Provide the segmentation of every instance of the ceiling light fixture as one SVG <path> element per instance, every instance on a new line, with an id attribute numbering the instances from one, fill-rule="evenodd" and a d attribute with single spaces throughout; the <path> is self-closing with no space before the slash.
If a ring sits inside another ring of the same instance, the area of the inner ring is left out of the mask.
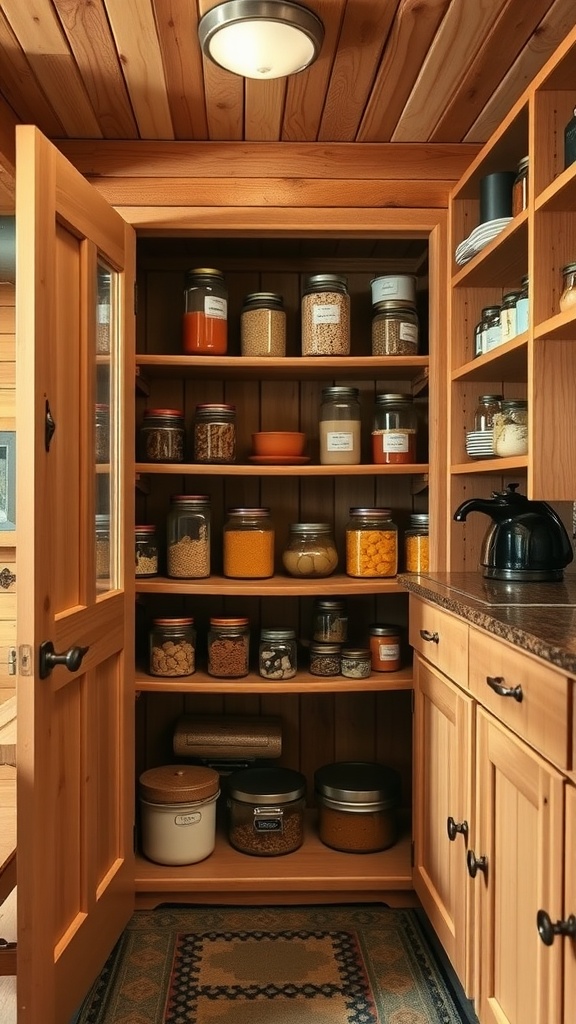
<path id="1" fill-rule="evenodd" d="M 323 24 L 315 14 L 298 4 L 281 0 L 230 0 L 208 11 L 199 21 L 198 34 L 203 53 L 221 67 L 243 77 L 258 79 L 271 79 L 291 75 L 307 68 L 318 57 L 324 37 Z"/>

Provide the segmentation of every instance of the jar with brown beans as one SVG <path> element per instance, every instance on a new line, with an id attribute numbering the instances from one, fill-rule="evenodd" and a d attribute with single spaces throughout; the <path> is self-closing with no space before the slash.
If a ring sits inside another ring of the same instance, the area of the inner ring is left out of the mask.
<path id="1" fill-rule="evenodd" d="M 173 495 L 170 500 L 170 509 L 167 520 L 167 575 L 172 578 L 189 579 L 202 578 L 210 575 L 210 498 L 206 495 Z"/>

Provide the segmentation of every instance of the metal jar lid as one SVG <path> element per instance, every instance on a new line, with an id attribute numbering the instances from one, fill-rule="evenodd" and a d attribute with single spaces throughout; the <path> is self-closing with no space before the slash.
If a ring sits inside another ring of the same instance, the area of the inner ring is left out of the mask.
<path id="1" fill-rule="evenodd" d="M 337 290 L 345 290 L 347 287 L 347 277 L 339 274 L 318 274 L 307 277 L 305 288 L 306 292 L 313 292 L 318 287 L 325 290 L 332 286 Z"/>
<path id="2" fill-rule="evenodd" d="M 228 796 L 242 803 L 255 804 L 271 806 L 290 802 L 301 798 L 305 795 L 306 785 L 305 776 L 299 772 L 288 768 L 275 767 L 246 769 L 233 773 L 228 780 Z"/>
<path id="3" fill-rule="evenodd" d="M 283 297 L 280 293 L 266 292 L 255 292 L 246 295 L 244 301 L 242 312 L 245 312 L 255 308 L 268 308 L 280 310 L 284 310 L 283 301 Z"/>
<path id="4" fill-rule="evenodd" d="M 220 777 L 217 771 L 208 767 L 187 765 L 168 765 L 147 770 L 141 774 L 139 779 L 141 796 L 150 802 L 166 804 L 171 803 L 187 803 L 206 799 L 218 793 Z"/>
<path id="5" fill-rule="evenodd" d="M 294 640 L 296 637 L 296 630 L 289 628 L 261 628 L 260 637 L 261 641 L 285 641 Z"/>
<path id="6" fill-rule="evenodd" d="M 370 650 L 366 648 L 353 648 L 347 647 L 341 649 L 341 656 L 343 659 L 362 660 L 370 660 L 371 656 Z"/>
<path id="7" fill-rule="evenodd" d="M 399 636 L 399 626 L 391 626 L 375 623 L 369 626 L 369 634 L 375 636 Z"/>
<path id="8" fill-rule="evenodd" d="M 364 762 L 334 762 L 317 769 L 314 776 L 316 793 L 325 801 L 334 801 L 330 806 L 337 807 L 343 803 L 347 805 L 346 809 L 356 811 L 388 810 L 399 805 L 401 786 L 400 775 L 396 770 L 378 763 Z"/>
<path id="9" fill-rule="evenodd" d="M 291 533 L 296 534 L 321 533 L 332 533 L 332 526 L 328 523 L 292 523 L 289 528 Z"/>
<path id="10" fill-rule="evenodd" d="M 376 395 L 376 405 L 382 405 L 395 404 L 400 402 L 405 403 L 413 403 L 413 397 L 411 394 L 403 393 L 381 393 Z"/>

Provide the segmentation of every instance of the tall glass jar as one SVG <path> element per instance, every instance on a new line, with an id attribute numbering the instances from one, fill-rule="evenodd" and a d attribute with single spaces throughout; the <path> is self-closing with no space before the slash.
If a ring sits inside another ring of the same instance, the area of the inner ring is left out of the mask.
<path id="1" fill-rule="evenodd" d="M 516 303 L 516 324 L 517 334 L 527 331 L 529 327 L 529 279 L 527 274 L 521 278 L 521 289 L 518 295 Z"/>
<path id="2" fill-rule="evenodd" d="M 357 508 L 350 508 L 350 518 L 346 528 L 346 574 L 353 577 L 394 577 L 398 570 L 398 550 L 397 527 L 391 517 L 391 510 L 382 508 Z"/>
<path id="3" fill-rule="evenodd" d="M 251 579 L 268 578 L 274 574 L 274 551 L 275 535 L 269 508 L 249 508 L 245 507 L 228 509 L 228 517 L 223 529 L 223 568 L 224 576 L 231 578 Z"/>
<path id="4" fill-rule="evenodd" d="M 429 515 L 419 513 L 410 515 L 410 527 L 405 533 L 405 567 L 407 572 L 421 573 L 429 571 Z"/>
<path id="5" fill-rule="evenodd" d="M 347 641 L 348 625 L 348 620 L 345 601 L 337 599 L 316 599 L 313 610 L 313 618 L 312 633 L 314 641 L 320 643 L 343 643 Z"/>
<path id="6" fill-rule="evenodd" d="M 154 618 L 150 633 L 149 642 L 149 670 L 151 675 L 168 677 L 185 676 L 194 673 L 195 667 L 196 633 L 192 616 L 182 618 Z"/>
<path id="7" fill-rule="evenodd" d="M 524 400 L 503 400 L 500 411 L 495 413 L 493 422 L 494 454 L 500 457 L 512 457 L 526 455 L 528 451 L 528 403 Z"/>
<path id="8" fill-rule="evenodd" d="M 194 427 L 194 461 L 198 463 L 215 464 L 225 464 L 234 463 L 236 456 L 236 410 L 234 405 L 228 404 L 207 403 L 196 405 Z"/>
<path id="9" fill-rule="evenodd" d="M 478 402 L 474 415 L 474 431 L 493 432 L 493 420 L 494 414 L 500 410 L 503 397 L 501 394 L 491 394 L 487 395 L 479 395 Z"/>
<path id="10" fill-rule="evenodd" d="M 418 351 L 419 335 L 419 321 L 417 312 L 413 304 L 407 303 L 400 303 L 396 300 L 385 300 L 377 303 L 373 306 L 373 312 L 371 328 L 371 339 L 372 355 L 378 356 L 385 355 L 416 355 Z"/>
<path id="11" fill-rule="evenodd" d="M 322 389 L 319 429 L 320 453 L 320 463 L 327 465 L 355 465 L 361 462 L 361 417 L 358 388 L 342 386 L 330 386 Z"/>
<path id="12" fill-rule="evenodd" d="M 246 296 L 241 313 L 241 355 L 251 357 L 284 357 L 286 349 L 286 313 L 284 308 L 282 295 L 269 292 L 255 292 Z"/>
<path id="13" fill-rule="evenodd" d="M 341 356 L 350 354 L 350 301 L 346 277 L 335 274 L 317 274 L 308 278 L 302 299 L 301 310 L 301 347 L 303 356 Z"/>
<path id="14" fill-rule="evenodd" d="M 334 539 L 332 526 L 327 523 L 292 523 L 290 527 L 290 533 L 288 543 L 282 554 L 283 566 L 288 574 L 295 577 L 326 577 L 330 575 L 336 570 L 338 563 L 338 556 Z"/>
<path id="15" fill-rule="evenodd" d="M 500 305 L 483 308 L 483 352 L 487 352 L 497 347 L 501 344 L 502 337 L 500 315 L 501 307 Z"/>
<path id="16" fill-rule="evenodd" d="M 510 340 L 517 335 L 517 324 L 516 305 L 520 292 L 516 290 L 504 294 L 502 304 L 500 310 L 500 327 L 501 329 L 500 340 L 502 344 Z"/>
<path id="17" fill-rule="evenodd" d="M 259 673 L 262 678 L 274 680 L 290 679 L 296 675 L 297 665 L 297 657 L 296 634 L 294 629 L 284 628 L 262 628 L 260 634 L 259 657 Z"/>
<path id="18" fill-rule="evenodd" d="M 211 617 L 209 625 L 208 638 L 208 673 L 213 676 L 224 678 L 237 678 L 247 676 L 249 668 L 249 619 L 244 617 L 235 618 Z"/>
<path id="19" fill-rule="evenodd" d="M 164 463 L 176 463 L 184 461 L 185 441 L 184 416 L 182 410 L 168 409 L 148 409 L 144 411 L 140 434 L 141 459 L 145 462 Z"/>
<path id="20" fill-rule="evenodd" d="M 211 268 L 197 268 L 187 272 L 184 296 L 183 333 L 183 352 L 189 354 L 222 355 L 227 352 L 227 333 L 228 295 L 224 275 L 218 270 Z"/>
<path id="21" fill-rule="evenodd" d="M 167 575 L 172 578 L 192 579 L 210 576 L 210 498 L 206 495 L 175 495 L 170 498 L 170 508 L 167 519 Z"/>
<path id="22" fill-rule="evenodd" d="M 136 578 L 152 577 L 157 575 L 159 567 L 157 538 L 156 535 L 156 527 L 153 525 L 137 525 L 135 528 L 135 574 Z"/>
<path id="23" fill-rule="evenodd" d="M 407 464 L 416 462 L 417 414 L 410 394 L 385 393 L 376 395 L 372 441 L 373 461 L 377 464 Z"/>

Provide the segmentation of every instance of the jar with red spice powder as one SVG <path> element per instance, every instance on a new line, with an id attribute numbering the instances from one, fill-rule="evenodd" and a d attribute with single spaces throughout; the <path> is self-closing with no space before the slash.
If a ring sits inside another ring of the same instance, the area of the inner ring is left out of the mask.
<path id="1" fill-rule="evenodd" d="M 222 355 L 227 353 L 227 324 L 228 294 L 223 274 L 214 268 L 197 268 L 187 272 L 184 299 L 184 308 L 182 334 L 183 351 L 187 354 Z"/>
<path id="2" fill-rule="evenodd" d="M 376 395 L 376 400 L 372 438 L 373 462 L 377 464 L 413 464 L 416 460 L 417 415 L 411 394 L 386 393 Z"/>

